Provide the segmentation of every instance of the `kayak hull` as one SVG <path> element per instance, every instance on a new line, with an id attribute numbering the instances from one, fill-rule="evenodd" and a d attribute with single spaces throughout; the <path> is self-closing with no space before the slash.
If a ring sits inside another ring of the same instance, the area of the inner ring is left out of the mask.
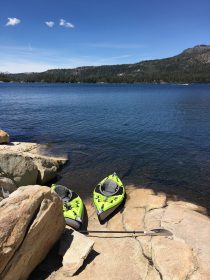
<path id="1" fill-rule="evenodd" d="M 73 220 L 75 219 L 65 218 L 66 224 L 67 225 L 77 230 L 81 228 L 82 224 L 82 222 L 81 221 Z"/>
<path id="2" fill-rule="evenodd" d="M 104 221 L 104 220 L 108 218 L 106 217 L 108 217 L 121 205 L 117 205 L 107 210 L 100 213 L 99 211 L 97 214 L 100 221 Z"/>

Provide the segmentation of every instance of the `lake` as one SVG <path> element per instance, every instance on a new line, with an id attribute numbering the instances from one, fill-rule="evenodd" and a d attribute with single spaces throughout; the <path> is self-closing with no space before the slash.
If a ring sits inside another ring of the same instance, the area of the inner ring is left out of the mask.
<path id="1" fill-rule="evenodd" d="M 206 198 L 210 196 L 210 85 L 159 85 L 137 84 L 133 85 L 119 84 L 31 84 L 1 83 L 0 88 L 0 127 L 10 133 L 12 141 L 25 141 L 43 143 L 48 143 L 53 153 L 62 154 L 69 154 L 70 162 L 61 172 L 59 182 L 73 188 L 83 197 L 90 196 L 93 188 L 104 176 L 116 171 L 126 184 L 142 185 L 153 188 L 157 191 L 165 191 L 170 195 L 184 196 L 183 198 L 209 203 Z"/>

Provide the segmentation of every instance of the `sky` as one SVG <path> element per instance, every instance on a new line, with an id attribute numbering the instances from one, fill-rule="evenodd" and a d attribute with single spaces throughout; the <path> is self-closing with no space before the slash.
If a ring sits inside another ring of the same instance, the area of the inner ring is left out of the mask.
<path id="1" fill-rule="evenodd" d="M 138 0 L 33 0 L 29 1 L 23 0 L 0 0 L 0 72 L 16 73 L 21 72 L 37 72 L 55 68 L 72 68 L 82 66 L 133 63 L 144 60 L 169 57 L 177 54 L 187 48 L 200 44 L 210 44 L 210 0 Z"/>

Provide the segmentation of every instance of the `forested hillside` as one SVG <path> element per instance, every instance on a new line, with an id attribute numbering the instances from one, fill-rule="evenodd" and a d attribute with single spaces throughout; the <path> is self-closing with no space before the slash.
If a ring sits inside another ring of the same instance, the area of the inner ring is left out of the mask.
<path id="1" fill-rule="evenodd" d="M 210 82 L 210 46 L 206 45 L 200 45 L 187 49 L 180 54 L 169 58 L 145 61 L 133 64 L 96 66 L 89 66 L 72 69 L 54 69 L 39 73 L 2 74 L 0 74 L 0 80 L 6 82 L 10 81 L 37 82 L 69 82 L 73 83 L 78 82 L 97 83 L 124 83 L 122 82 L 131 83 L 137 82 L 162 83 L 203 83 Z"/>

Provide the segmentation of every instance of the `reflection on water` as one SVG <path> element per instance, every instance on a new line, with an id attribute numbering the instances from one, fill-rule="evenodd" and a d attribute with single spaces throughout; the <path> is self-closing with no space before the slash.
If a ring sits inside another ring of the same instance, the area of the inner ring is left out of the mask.
<path id="1" fill-rule="evenodd" d="M 124 182 L 138 185 L 142 184 L 178 195 L 184 194 L 191 195 L 199 199 L 204 199 L 210 192 L 210 85 L 191 85 L 187 86 L 173 85 L 106 85 L 28 84 L 0 84 L 0 104 L 1 112 L 0 127 L 10 132 L 13 141 L 25 141 L 49 143 L 52 152 L 61 155 L 69 154 L 70 162 L 61 173 L 62 177 L 59 182 L 72 187 L 84 197 L 90 195 L 95 184 L 108 174 L 115 171 L 123 178 Z"/>

